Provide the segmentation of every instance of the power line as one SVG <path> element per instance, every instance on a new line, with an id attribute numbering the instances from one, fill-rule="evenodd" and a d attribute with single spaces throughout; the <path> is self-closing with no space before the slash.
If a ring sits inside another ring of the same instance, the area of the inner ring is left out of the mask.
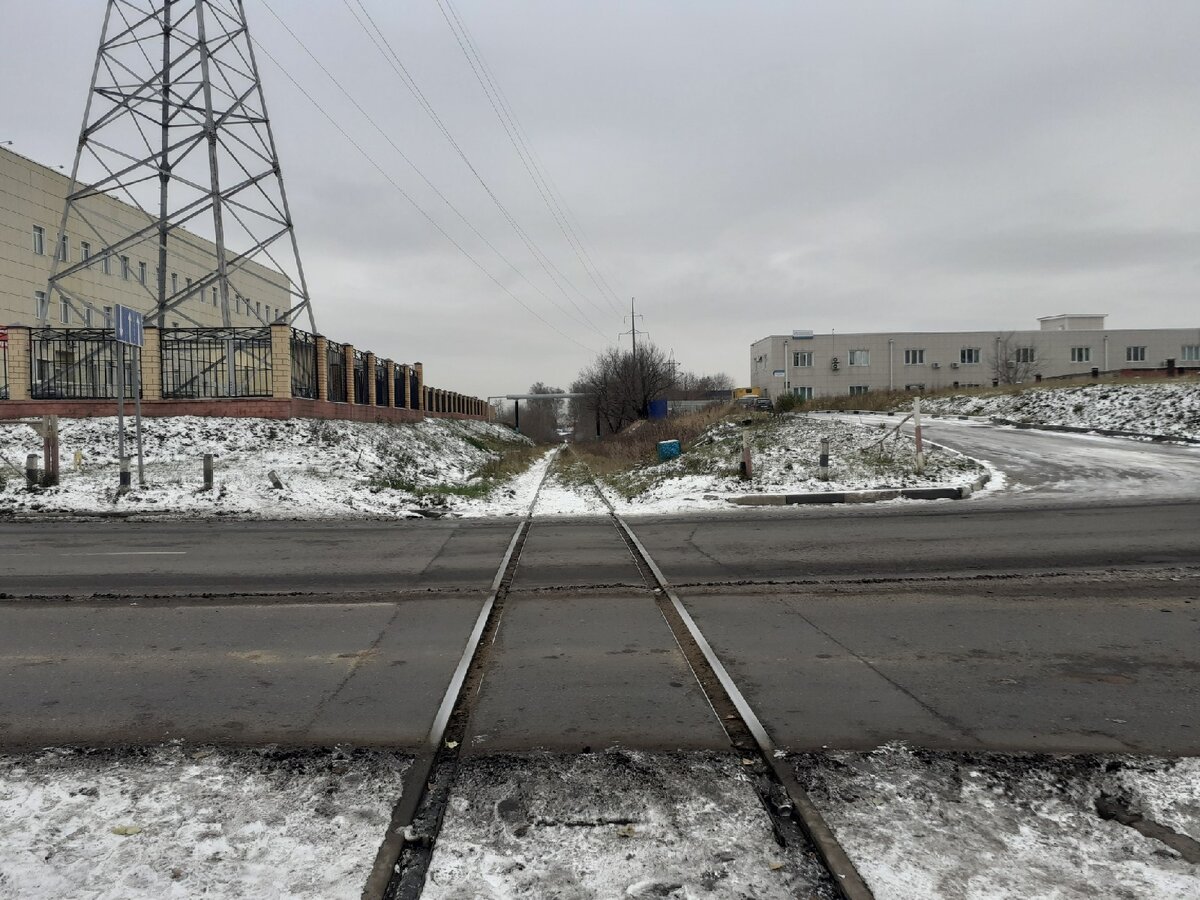
<path id="1" fill-rule="evenodd" d="M 263 5 L 329 79 L 387 142 L 392 148 L 450 210 L 504 263 L 552 306 L 564 315 L 590 328 L 603 338 L 604 334 L 587 317 L 575 318 L 533 282 L 473 224 L 466 217 L 424 173 L 322 62 L 266 0 L 261 0 Z"/>
<path id="2" fill-rule="evenodd" d="M 476 77 L 487 96 L 489 87 L 497 102 L 491 104 L 531 179 L 579 262 L 600 293 L 613 309 L 619 311 L 616 295 L 570 221 L 569 209 L 538 158 L 515 112 L 484 59 L 466 24 L 450 0 L 435 0 L 453 33 L 456 24 L 462 35 L 459 45 L 474 70 L 477 63 Z"/>
<path id="3" fill-rule="evenodd" d="M 544 318 L 501 282 L 456 240 L 394 180 L 390 174 L 352 137 L 342 127 L 324 108 L 258 40 L 254 38 L 254 44 L 306 98 L 347 141 L 399 192 L 402 197 L 469 261 L 525 310 L 561 336 L 591 353 L 598 353 L 599 351 L 575 339 Z"/>
<path id="4" fill-rule="evenodd" d="M 374 29 L 374 36 L 351 6 L 349 0 L 343 0 L 344 4 L 406 87 L 412 94 L 470 171 L 561 293 L 583 315 L 591 321 L 562 285 L 560 279 L 576 294 L 600 312 L 601 308 L 583 294 L 539 246 L 532 239 L 494 192 L 455 139 L 401 60 L 398 54 L 373 17 L 360 0 L 354 0 Z"/>

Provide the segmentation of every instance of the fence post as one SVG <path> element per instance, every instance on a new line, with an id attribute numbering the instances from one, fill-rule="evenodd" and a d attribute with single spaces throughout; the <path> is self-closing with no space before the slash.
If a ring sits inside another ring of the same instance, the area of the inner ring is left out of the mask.
<path id="1" fill-rule="evenodd" d="M 821 438 L 820 443 L 819 468 L 819 478 L 823 481 L 828 481 L 829 477 L 829 452 L 830 438 Z"/>
<path id="2" fill-rule="evenodd" d="M 22 326 L 9 326 L 8 331 L 8 378 L 9 400 L 26 400 L 30 399 L 33 372 L 31 364 L 31 328 Z"/>
<path id="3" fill-rule="evenodd" d="M 157 400 L 163 398 L 161 347 L 161 333 L 157 327 L 147 326 L 143 332 L 143 345 L 137 356 L 140 361 L 140 387 L 145 398 Z"/>
<path id="4" fill-rule="evenodd" d="M 376 355 L 371 352 L 367 352 L 365 360 L 364 369 L 367 389 L 366 404 L 370 406 L 375 406 L 377 401 L 376 368 Z"/>
<path id="5" fill-rule="evenodd" d="M 343 351 L 346 392 L 346 404 L 357 404 L 355 381 L 355 349 L 351 344 L 346 344 Z"/>
<path id="6" fill-rule="evenodd" d="M 917 474 L 923 474 L 925 466 L 925 456 L 923 450 L 922 428 L 921 423 L 920 398 L 914 398 L 913 407 L 914 430 L 915 442 L 915 470 Z"/>
<path id="7" fill-rule="evenodd" d="M 131 477 L 130 460 L 130 456 L 121 456 L 120 460 L 119 483 L 118 494 L 124 494 L 130 492 L 132 482 Z"/>
<path id="8" fill-rule="evenodd" d="M 752 479 L 752 465 L 749 430 L 743 428 L 742 437 L 742 459 L 739 468 L 739 474 L 743 481 Z"/>
<path id="9" fill-rule="evenodd" d="M 203 455 L 203 490 L 208 491 L 212 489 L 213 485 L 213 456 L 210 452 Z"/>
<path id="10" fill-rule="evenodd" d="M 26 486 L 28 490 L 34 490 L 40 486 L 40 474 L 38 468 L 38 456 L 35 452 L 27 455 L 25 472 L 26 480 Z"/>
<path id="11" fill-rule="evenodd" d="M 291 326 L 283 322 L 270 325 L 271 351 L 271 396 L 276 399 L 292 399 L 292 375 Z"/>
<path id="12" fill-rule="evenodd" d="M 317 399 L 323 401 L 329 401 L 328 370 L 328 341 L 326 337 L 319 335 L 315 335 L 316 349 L 317 387 Z"/>
<path id="13" fill-rule="evenodd" d="M 395 362 L 389 359 L 385 361 L 385 378 L 386 404 L 390 409 L 396 406 L 395 384 L 396 366 Z"/>
<path id="14" fill-rule="evenodd" d="M 426 397 L 424 387 L 423 364 L 417 360 L 413 365 L 417 378 L 417 397 L 418 409 L 423 411 L 427 409 Z"/>

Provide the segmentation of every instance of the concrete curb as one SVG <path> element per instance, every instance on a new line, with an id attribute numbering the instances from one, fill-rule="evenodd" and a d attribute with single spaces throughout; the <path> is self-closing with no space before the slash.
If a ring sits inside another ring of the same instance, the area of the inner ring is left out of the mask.
<path id="1" fill-rule="evenodd" d="M 901 498 L 919 500 L 951 499 L 956 500 L 968 498 L 990 481 L 990 473 L 985 473 L 971 482 L 962 486 L 921 488 L 889 488 L 870 490 L 839 492 L 821 492 L 798 494 L 770 494 L 748 495 L 729 499 L 732 504 L 747 506 L 819 505 L 870 503 Z"/>
<path id="2" fill-rule="evenodd" d="M 1160 443 L 1169 442 L 1200 444 L 1200 439 L 1174 435 L 1168 435 L 1093 427 L 1060 425 L 1023 422 L 996 417 L 990 417 L 989 421 L 995 425 L 1014 427 L 1018 429 L 1080 434 L 1095 434 L 1103 436 L 1134 438 Z"/>

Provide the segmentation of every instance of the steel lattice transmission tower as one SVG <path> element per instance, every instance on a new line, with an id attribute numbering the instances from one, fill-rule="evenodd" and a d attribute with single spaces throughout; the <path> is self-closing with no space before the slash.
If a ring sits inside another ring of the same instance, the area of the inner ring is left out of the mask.
<path id="1" fill-rule="evenodd" d="M 147 316 L 161 328 L 168 311 L 190 321 L 186 301 L 219 305 L 223 325 L 231 325 L 230 305 L 268 291 L 277 299 L 275 321 L 292 322 L 303 313 L 315 333 L 315 323 L 252 42 L 240 0 L 109 0 L 56 248 L 65 234 L 90 242 L 90 258 L 64 259 L 56 252 L 41 320 L 44 324 L 56 300 L 76 310 L 96 309 L 85 270 L 100 267 L 121 278 L 122 256 L 156 260 L 156 271 L 145 278 Z M 111 205 L 95 202 L 103 193 L 131 204 L 139 211 L 136 216 L 114 217 Z M 181 286 L 167 271 L 183 259 L 190 273 L 202 273 Z"/>

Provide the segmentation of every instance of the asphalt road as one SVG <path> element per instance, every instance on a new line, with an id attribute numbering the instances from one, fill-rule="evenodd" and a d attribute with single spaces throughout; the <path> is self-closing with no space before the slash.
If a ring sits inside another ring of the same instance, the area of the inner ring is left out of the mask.
<path id="1" fill-rule="evenodd" d="M 864 748 L 899 739 L 931 747 L 1200 753 L 1200 540 L 1200 506 L 1187 486 L 1153 501 L 1034 498 L 757 512 L 637 521 L 636 529 L 775 738 L 782 746 Z M 322 745 L 339 742 L 415 747 L 423 739 L 516 523 L 444 521 L 387 524 L 171 523 L 53 523 L 0 525 L 0 678 L 0 747 L 164 741 Z M 468 740 L 471 749 L 722 746 L 722 732 L 613 526 L 602 520 L 538 520 L 530 534 L 495 643 Z M 1032 474 L 1014 465 L 1013 481 Z"/>

